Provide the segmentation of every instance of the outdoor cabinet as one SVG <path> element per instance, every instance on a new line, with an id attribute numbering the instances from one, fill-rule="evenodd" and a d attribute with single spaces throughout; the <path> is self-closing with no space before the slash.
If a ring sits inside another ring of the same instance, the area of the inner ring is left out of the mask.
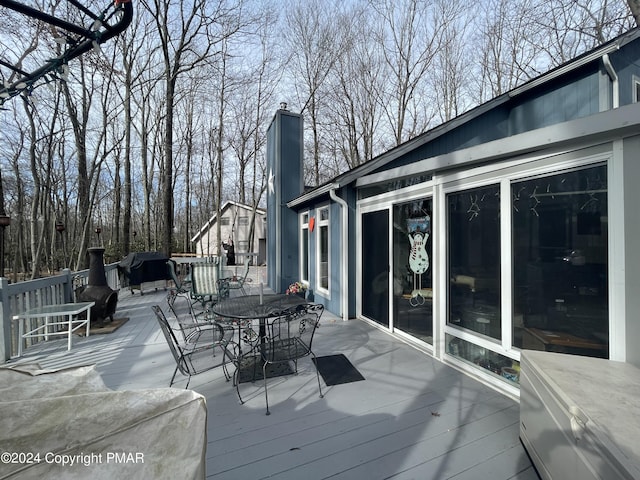
<path id="1" fill-rule="evenodd" d="M 520 437 L 542 479 L 571 480 L 599 479 L 603 480 L 626 479 L 640 479 L 640 369 L 628 364 L 604 359 L 557 353 L 523 350 L 521 356 L 520 391 Z"/>

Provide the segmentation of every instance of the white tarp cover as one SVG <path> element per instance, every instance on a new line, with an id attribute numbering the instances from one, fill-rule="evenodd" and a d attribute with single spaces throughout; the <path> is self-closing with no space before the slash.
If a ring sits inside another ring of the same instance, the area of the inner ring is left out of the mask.
<path id="1" fill-rule="evenodd" d="M 207 415 L 205 397 L 192 391 L 166 388 L 146 390 L 116 391 L 108 389 L 93 366 L 76 367 L 57 370 L 43 370 L 35 364 L 10 368 L 0 367 L 0 479 L 90 479 L 94 480 L 127 478 L 146 479 L 172 479 L 205 478 L 206 428 Z"/>

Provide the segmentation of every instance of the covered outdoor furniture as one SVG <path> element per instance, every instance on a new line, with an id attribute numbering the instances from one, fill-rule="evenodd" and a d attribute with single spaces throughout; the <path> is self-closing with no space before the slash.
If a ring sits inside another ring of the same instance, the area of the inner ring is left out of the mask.
<path id="1" fill-rule="evenodd" d="M 152 308 L 176 363 L 176 367 L 173 373 L 169 386 L 173 385 L 178 370 L 188 378 L 185 388 L 189 386 L 191 376 L 222 366 L 226 377 L 230 379 L 226 366 L 227 361 L 232 359 L 227 356 L 226 348 L 233 334 L 233 330 L 218 325 L 213 328 L 210 333 L 217 332 L 212 341 L 205 341 L 186 343 L 181 344 L 159 305 L 154 305 Z M 216 353 L 216 349 L 221 350 Z"/>
<path id="2" fill-rule="evenodd" d="M 205 478 L 207 408 L 204 396 L 192 391 L 165 388 L 116 391 L 107 388 L 94 365 L 51 370 L 42 369 L 38 364 L 22 364 L 12 368 L 0 367 L 0 453 L 16 454 L 15 461 L 0 461 L 0 479 L 76 479 L 109 480 L 119 478 L 151 478 L 156 479 Z"/>
<path id="3" fill-rule="evenodd" d="M 295 308 L 272 321 L 267 327 L 267 339 L 260 347 L 261 356 L 263 363 L 263 376 L 265 389 L 266 415 L 270 415 L 266 372 L 268 365 L 273 364 L 294 362 L 294 373 L 297 373 L 297 360 L 310 355 L 315 359 L 315 355 L 311 349 L 313 338 L 319 324 L 319 320 L 324 307 L 318 304 L 305 305 L 302 309 Z M 314 360 L 314 367 L 316 371 L 320 397 L 323 397 L 318 369 Z"/>
<path id="4" fill-rule="evenodd" d="M 118 269 L 120 276 L 121 286 L 130 288 L 131 292 L 135 289 L 139 289 L 142 296 L 144 284 L 153 283 L 156 290 L 158 283 L 161 283 L 162 287 L 166 289 L 166 282 L 172 278 L 167 269 L 166 263 L 169 259 L 167 256 L 159 252 L 132 252 L 119 262 Z"/>
<path id="5" fill-rule="evenodd" d="M 637 438 L 640 427 L 640 368 L 629 363 L 572 354 L 529 350 L 523 349 L 521 355 L 520 386 L 520 439 L 542 479 L 574 479 L 585 480 L 608 479 L 640 479 L 640 445 Z"/>

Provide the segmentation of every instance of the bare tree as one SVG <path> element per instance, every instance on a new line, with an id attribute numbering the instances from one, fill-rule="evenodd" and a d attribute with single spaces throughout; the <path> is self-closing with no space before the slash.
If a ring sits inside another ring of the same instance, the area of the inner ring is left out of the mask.
<path id="1" fill-rule="evenodd" d="M 636 26 L 640 26 L 640 0 L 627 0 L 627 3 L 632 14 L 635 20 Z"/>
<path id="2" fill-rule="evenodd" d="M 312 138 L 311 152 L 313 160 L 313 180 L 316 185 L 320 183 L 320 159 L 321 141 L 320 114 L 322 107 L 320 89 L 333 69 L 342 51 L 342 40 L 340 36 L 344 31 L 340 24 L 351 20 L 340 14 L 338 7 L 340 3 L 327 3 L 320 0 L 313 0 L 309 2 L 300 2 L 292 7 L 287 16 L 288 28 L 285 32 L 285 38 L 290 52 L 292 75 L 300 80 L 294 84 L 301 104 L 300 113 L 305 113 L 308 119 Z"/>
<path id="3" fill-rule="evenodd" d="M 142 73 L 149 70 L 157 47 L 149 44 L 150 26 L 150 20 L 143 15 L 144 10 L 137 10 L 135 19 L 130 27 L 117 39 L 116 48 L 120 50 L 122 66 L 121 79 L 121 87 L 118 91 L 123 107 L 124 150 L 122 167 L 124 179 L 123 186 L 123 198 L 124 208 L 122 220 L 122 245 L 123 253 L 129 253 L 133 234 L 137 232 L 133 226 L 133 201 L 134 203 L 132 164 L 133 152 L 135 148 L 133 137 L 133 131 L 135 119 L 135 93 L 143 90 L 150 91 L 154 88 L 155 82 L 147 81 Z"/>
<path id="4" fill-rule="evenodd" d="M 354 167 L 371 159 L 376 152 L 379 130 L 380 109 L 384 102 L 381 94 L 384 90 L 384 80 L 383 71 L 380 67 L 383 61 L 379 48 L 368 39 L 371 22 L 368 9 L 363 6 L 355 6 L 348 16 L 362 20 L 352 24 L 341 24 L 347 31 L 342 35 L 344 52 L 337 60 L 336 65 L 329 80 L 330 84 L 327 94 L 329 101 L 326 110 L 329 121 L 325 123 L 328 132 L 326 149 L 334 159 L 334 168 L 326 174 L 332 177 L 349 168 Z"/>
<path id="5" fill-rule="evenodd" d="M 632 24 L 629 12 L 624 2 L 613 0 L 551 0 L 538 2 L 530 17 L 534 29 L 538 29 L 539 35 L 534 36 L 531 40 L 541 47 L 548 55 L 548 64 L 543 66 L 543 70 L 563 63 L 583 52 L 605 42 L 631 28 Z"/>
<path id="6" fill-rule="evenodd" d="M 427 93 L 427 89 L 425 81 L 432 66 L 436 53 L 441 46 L 443 25 L 442 20 L 432 15 L 431 5 L 423 0 L 404 0 L 400 2 L 393 0 L 370 0 L 371 5 L 380 19 L 374 23 L 374 38 L 384 55 L 385 68 L 388 75 L 388 88 L 385 92 L 386 100 L 383 105 L 386 117 L 392 130 L 395 146 L 423 132 L 431 122 L 431 114 L 426 116 L 414 108 L 421 104 Z"/>
<path id="7" fill-rule="evenodd" d="M 467 46 L 469 37 L 468 32 L 470 21 L 466 14 L 468 10 L 466 3 L 459 0 L 438 0 L 434 6 L 434 22 L 442 22 L 442 41 L 434 60 L 434 68 L 430 76 L 436 96 L 433 100 L 435 104 L 440 106 L 438 113 L 441 122 L 449 121 L 465 111 L 470 102 L 465 88 L 470 72 L 468 60 L 471 56 Z"/>
<path id="8" fill-rule="evenodd" d="M 541 48 L 535 48 L 535 43 L 530 42 L 534 34 L 528 27 L 531 23 L 531 14 L 529 2 L 518 0 L 490 0 L 474 23 L 475 32 L 471 39 L 477 50 L 475 70 L 480 74 L 470 76 L 475 80 L 475 95 L 478 103 L 491 99 L 511 89 L 527 80 L 538 73 L 535 62 Z"/>
<path id="9" fill-rule="evenodd" d="M 43 245 L 43 222 L 39 222 L 40 216 L 40 201 L 42 193 L 42 188 L 41 173 L 42 169 L 38 163 L 37 145 L 38 129 L 35 118 L 33 107 L 26 99 L 22 99 L 26 115 L 29 121 L 29 150 L 30 168 L 32 176 L 33 186 L 32 190 L 30 232 L 31 244 L 31 278 L 35 278 L 39 275 L 41 259 L 40 253 Z"/>
<path id="10" fill-rule="evenodd" d="M 234 6 L 227 6 L 225 0 L 210 2 L 203 0 L 182 0 L 176 3 L 165 0 L 146 0 L 142 3 L 155 20 L 163 61 L 164 72 L 165 102 L 163 160 L 161 184 L 163 210 L 160 248 L 166 255 L 172 252 L 172 235 L 174 219 L 173 176 L 173 156 L 174 114 L 178 81 L 182 76 L 208 61 L 215 45 L 238 29 L 238 24 L 234 17 Z M 222 27 L 216 30 L 217 25 Z"/>

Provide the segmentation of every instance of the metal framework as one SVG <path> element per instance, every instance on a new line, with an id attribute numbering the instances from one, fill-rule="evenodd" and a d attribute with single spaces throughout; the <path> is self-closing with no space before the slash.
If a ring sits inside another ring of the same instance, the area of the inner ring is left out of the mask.
<path id="1" fill-rule="evenodd" d="M 100 12 L 95 13 L 75 0 L 66 0 L 69 7 L 76 9 L 81 20 L 76 23 L 60 18 L 14 0 L 0 0 L 0 6 L 14 11 L 49 25 L 55 41 L 63 45 L 63 51 L 59 56 L 45 60 L 41 66 L 30 72 L 23 70 L 18 60 L 10 60 L 0 53 L 0 68 L 2 85 L 0 85 L 0 107 L 7 100 L 23 93 L 29 93 L 39 84 L 66 77 L 69 61 L 78 57 L 123 32 L 132 21 L 133 9 L 130 0 L 116 0 Z M 89 26 L 81 24 L 86 22 Z"/>

